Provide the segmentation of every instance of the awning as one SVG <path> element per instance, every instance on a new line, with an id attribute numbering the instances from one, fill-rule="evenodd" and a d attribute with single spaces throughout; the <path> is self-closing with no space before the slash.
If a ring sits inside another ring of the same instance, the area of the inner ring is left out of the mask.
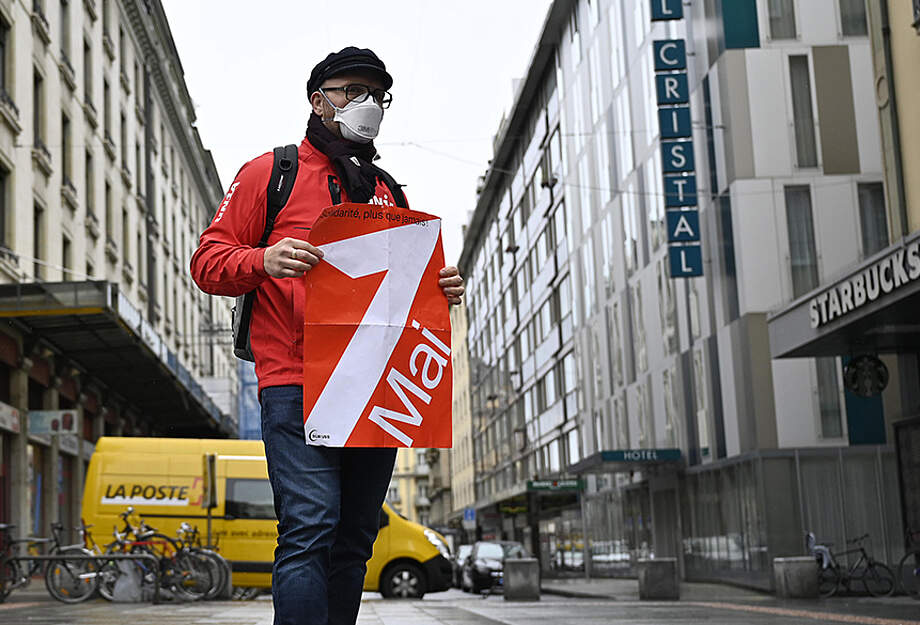
<path id="1" fill-rule="evenodd" d="M 864 353 L 890 353 L 900 351 L 920 351 L 920 268 L 920 231 L 871 257 L 850 271 L 842 278 L 829 285 L 825 285 L 798 299 L 785 308 L 768 316 L 768 328 L 771 353 L 774 358 L 837 356 Z"/>
<path id="2" fill-rule="evenodd" d="M 645 470 L 655 467 L 662 467 L 674 469 L 682 468 L 682 451 L 677 448 L 664 448 L 660 449 L 629 449 L 605 450 L 592 454 L 571 467 L 573 472 L 580 475 L 587 474 L 627 472 L 637 470 Z"/>
<path id="3" fill-rule="evenodd" d="M 20 326 L 23 331 L 42 340 L 123 399 L 144 418 L 153 422 L 158 431 L 177 436 L 220 436 L 235 435 L 235 425 L 214 403 L 153 328 L 119 291 L 117 284 L 100 281 L 39 283 L 0 285 L 0 316 Z"/>

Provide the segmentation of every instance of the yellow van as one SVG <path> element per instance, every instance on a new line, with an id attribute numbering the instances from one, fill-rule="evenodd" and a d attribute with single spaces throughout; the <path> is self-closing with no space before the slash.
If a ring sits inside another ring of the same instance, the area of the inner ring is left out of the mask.
<path id="1" fill-rule="evenodd" d="M 98 440 L 87 471 L 82 508 L 84 522 L 94 525 L 95 538 L 100 545 L 108 542 L 108 532 L 116 526 L 121 527 L 118 515 L 130 505 L 153 526 L 168 535 L 174 535 L 182 521 L 198 526 L 204 537 L 207 523 L 207 511 L 204 507 L 207 454 L 216 454 L 214 488 L 216 492 L 215 506 L 211 511 L 212 536 L 218 540 L 219 551 L 232 565 L 234 586 L 270 588 L 271 570 L 277 535 L 276 521 L 262 442 L 245 440 L 102 437 Z M 451 580 L 448 545 L 439 533 L 403 518 L 385 503 L 381 512 L 381 527 L 368 563 L 364 591 L 378 591 L 385 597 L 420 597 L 426 593 L 448 590 Z"/>

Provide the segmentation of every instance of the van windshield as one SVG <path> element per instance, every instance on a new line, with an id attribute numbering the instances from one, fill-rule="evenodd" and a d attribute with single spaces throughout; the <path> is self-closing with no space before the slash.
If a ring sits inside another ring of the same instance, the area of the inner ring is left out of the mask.
<path id="1" fill-rule="evenodd" d="M 265 479 L 236 479 L 228 478 L 225 513 L 230 516 L 242 519 L 276 519 L 273 504 L 273 496 L 269 481 Z"/>

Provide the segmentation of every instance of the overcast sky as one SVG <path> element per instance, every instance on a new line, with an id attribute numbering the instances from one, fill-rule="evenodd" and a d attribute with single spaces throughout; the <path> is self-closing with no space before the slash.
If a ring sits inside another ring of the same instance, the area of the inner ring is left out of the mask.
<path id="1" fill-rule="evenodd" d="M 461 227 L 476 204 L 475 186 L 492 155 L 491 141 L 503 113 L 511 108 L 513 79 L 524 76 L 551 0 L 470 0 L 452 3 L 429 0 L 261 0 L 162 0 L 182 63 L 188 90 L 196 106 L 197 125 L 205 147 L 211 150 L 225 189 L 244 162 L 277 146 L 302 141 L 309 111 L 305 83 L 313 66 L 329 53 L 350 45 L 373 48 L 394 78 L 392 107 L 386 112 L 376 144 L 382 158 L 378 163 L 403 184 L 412 208 L 442 216 L 446 259 L 453 264 L 462 250 Z"/>

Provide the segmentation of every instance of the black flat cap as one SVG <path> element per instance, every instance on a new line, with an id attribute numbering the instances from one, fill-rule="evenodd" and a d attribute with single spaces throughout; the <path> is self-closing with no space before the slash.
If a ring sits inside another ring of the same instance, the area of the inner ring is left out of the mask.
<path id="1" fill-rule="evenodd" d="M 327 57 L 313 68 L 307 84 L 308 94 L 314 93 L 323 83 L 328 78 L 353 70 L 373 71 L 379 75 L 383 82 L 384 89 L 389 89 L 394 81 L 387 71 L 385 65 L 371 49 L 362 49 L 352 46 L 348 46 L 337 52 L 330 53 Z"/>

